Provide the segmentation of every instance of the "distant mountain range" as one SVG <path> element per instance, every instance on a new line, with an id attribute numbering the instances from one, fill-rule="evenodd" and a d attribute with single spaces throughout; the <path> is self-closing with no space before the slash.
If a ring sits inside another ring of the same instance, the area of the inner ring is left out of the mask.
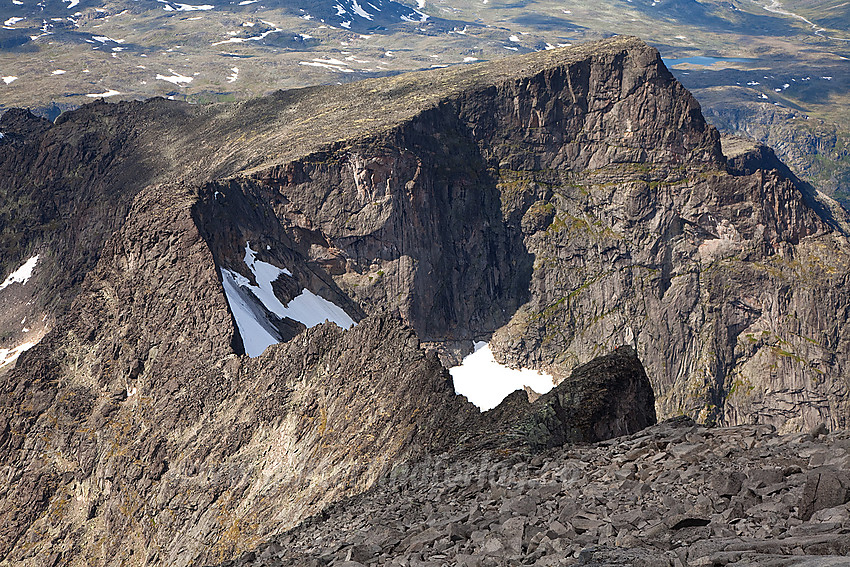
<path id="1" fill-rule="evenodd" d="M 212 0 L 190 4 L 160 0 L 98 2 L 91 0 L 10 0 L 0 8 L 0 107 L 24 106 L 52 119 L 61 112 L 102 97 L 112 100 L 162 96 L 199 103 L 243 99 L 285 88 L 350 81 L 406 71 L 487 60 L 620 34 L 638 35 L 660 50 L 677 76 L 700 99 L 710 121 L 726 132 L 752 137 L 771 146 L 807 181 L 846 204 L 850 188 L 850 118 L 850 8 L 843 1 L 768 0 L 609 0 L 568 6 L 552 1 L 510 3 L 471 1 L 307 0 L 297 3 L 262 0 Z"/>

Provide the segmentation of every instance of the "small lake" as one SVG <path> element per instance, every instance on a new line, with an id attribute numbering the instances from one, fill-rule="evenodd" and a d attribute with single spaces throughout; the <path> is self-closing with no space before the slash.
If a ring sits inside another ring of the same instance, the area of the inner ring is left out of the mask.
<path id="1" fill-rule="evenodd" d="M 662 59 L 667 66 L 674 66 L 680 64 L 687 64 L 703 66 L 711 66 L 717 63 L 726 62 L 749 63 L 755 59 L 743 58 L 720 57 L 698 56 L 689 57 L 676 59 Z"/>

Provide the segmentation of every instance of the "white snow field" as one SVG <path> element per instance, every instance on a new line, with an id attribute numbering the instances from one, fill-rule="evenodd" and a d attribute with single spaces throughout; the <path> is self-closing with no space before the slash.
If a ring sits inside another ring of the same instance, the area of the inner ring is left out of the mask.
<path id="1" fill-rule="evenodd" d="M 234 271 L 222 268 L 221 273 L 225 293 L 243 340 L 246 352 L 251 357 L 259 356 L 269 345 L 280 342 L 280 337 L 255 300 L 259 301 L 265 309 L 281 318 L 287 317 L 303 324 L 309 328 L 328 321 L 332 322 L 347 330 L 356 323 L 341 307 L 303 288 L 301 293 L 285 305 L 274 294 L 272 283 L 281 275 L 293 276 L 290 271 L 256 259 L 256 251 L 250 248 L 250 242 L 246 244 L 244 261 L 253 274 L 256 285 L 251 284 L 249 279 Z"/>
<path id="2" fill-rule="evenodd" d="M 460 365 L 448 369 L 453 379 L 456 393 L 463 395 L 483 412 L 494 408 L 511 393 L 526 386 L 541 394 L 548 392 L 555 386 L 552 376 L 531 369 L 513 369 L 499 363 L 495 360 L 488 343 L 483 341 L 474 343 L 474 351 L 465 357 Z"/>
<path id="3" fill-rule="evenodd" d="M 122 94 L 116 90 L 111 89 L 102 93 L 96 93 L 86 94 L 87 97 L 94 98 L 104 98 Z"/>
<path id="4" fill-rule="evenodd" d="M 6 279 L 0 286 L 0 291 L 13 283 L 19 283 L 24 284 L 29 280 L 38 261 L 39 255 L 35 255 L 29 259 L 20 267 L 9 275 Z"/>

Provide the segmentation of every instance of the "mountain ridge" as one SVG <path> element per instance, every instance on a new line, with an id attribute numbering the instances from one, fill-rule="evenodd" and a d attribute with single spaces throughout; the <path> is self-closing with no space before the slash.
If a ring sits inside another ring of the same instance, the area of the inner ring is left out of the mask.
<path id="1" fill-rule="evenodd" d="M 656 51 L 630 37 L 570 50 L 532 55 L 499 66 L 437 71 L 357 85 L 298 90 L 244 103 L 197 108 L 171 101 L 88 105 L 51 124 L 19 110 L 0 117 L 0 183 L 6 219 L 37 219 L 1 250 L 11 272 L 28 253 L 40 254 L 32 280 L 0 290 L 0 300 L 25 305 L 27 318 L 54 320 L 44 339 L 0 374 L 0 457 L 11 481 L 0 493 L 3 561 L 36 564 L 42 556 L 70 564 L 184 564 L 225 560 L 333 502 L 365 490 L 393 465 L 450 447 L 478 414 L 452 392 L 444 365 L 467 353 L 473 340 L 489 340 L 498 361 L 550 371 L 561 382 L 598 356 L 626 343 L 655 391 L 655 409 L 661 418 L 680 413 L 724 424 L 757 420 L 799 430 L 825 421 L 830 428 L 846 427 L 846 335 L 841 314 L 850 301 L 847 240 L 807 205 L 805 192 L 777 169 L 735 170 L 722 154 L 719 134 L 704 121 L 695 99 L 667 71 Z M 268 324 L 294 332 L 251 359 L 221 281 L 225 269 L 252 281 L 244 253 L 249 244 L 257 259 L 280 272 L 271 291 L 284 304 L 304 289 L 338 306 L 359 324 L 346 332 L 327 324 L 303 330 L 292 320 L 254 306 Z M 332 99 L 374 90 L 373 100 L 345 99 L 367 117 L 348 131 L 341 119 L 303 140 L 295 139 L 306 118 L 282 129 L 292 108 L 341 109 Z M 409 93 L 421 78 L 456 88 L 446 97 L 429 91 L 412 106 L 397 98 L 388 118 L 368 114 L 387 97 Z M 529 431 L 556 432 L 570 400 L 559 394 L 537 400 L 548 408 Z M 507 424 L 529 405 L 522 392 L 505 402 Z M 500 444 L 504 436 L 488 433 L 475 442 Z M 19 311 L 2 326 L 17 330 Z M 557 441 L 583 440 L 560 432 Z M 16 234 L 7 220 L 2 235 Z"/>

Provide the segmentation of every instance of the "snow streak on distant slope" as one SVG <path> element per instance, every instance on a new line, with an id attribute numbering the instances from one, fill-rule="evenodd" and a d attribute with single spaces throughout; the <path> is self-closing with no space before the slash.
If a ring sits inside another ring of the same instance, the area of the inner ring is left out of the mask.
<path id="1" fill-rule="evenodd" d="M 354 24 L 367 29 L 376 24 L 388 25 L 400 21 L 422 23 L 427 21 L 430 16 L 420 11 L 425 5 L 424 0 L 418 0 L 419 9 L 415 9 L 396 1 L 374 0 L 367 1 L 361 0 L 339 0 L 332 6 L 336 13 L 332 15 L 337 21 L 338 25 L 348 29 Z"/>
<path id="2" fill-rule="evenodd" d="M 173 83 L 173 84 L 178 85 L 182 83 L 186 83 L 187 84 L 193 81 L 192 77 L 185 76 L 180 74 L 171 69 L 168 70 L 173 75 L 167 76 L 160 74 L 156 74 L 156 80 L 161 80 Z"/>
<path id="3" fill-rule="evenodd" d="M 253 274 L 256 284 L 252 284 L 249 279 L 234 271 L 222 268 L 221 271 L 224 290 L 244 343 L 246 353 L 253 357 L 259 356 L 269 345 L 280 342 L 280 337 L 273 324 L 269 321 L 260 305 L 270 312 L 281 318 L 290 318 L 303 324 L 309 328 L 328 321 L 347 329 L 356 324 L 345 311 L 333 303 L 305 289 L 285 306 L 274 293 L 272 283 L 282 275 L 293 276 L 290 271 L 256 259 L 256 252 L 247 243 L 244 261 Z"/>
<path id="4" fill-rule="evenodd" d="M 261 23 L 272 27 L 272 28 L 256 36 L 246 37 L 232 37 L 225 40 L 212 43 L 213 47 L 214 46 L 230 43 L 242 43 L 250 41 L 262 41 L 268 36 L 273 33 L 278 33 L 284 31 L 275 24 L 261 19 Z M 254 27 L 252 25 L 247 27 Z"/>
<path id="5" fill-rule="evenodd" d="M 13 283 L 19 283 L 24 284 L 29 280 L 38 261 L 39 255 L 35 255 L 28 260 L 20 267 L 9 275 L 6 279 L 0 286 L 0 291 Z"/>
<path id="6" fill-rule="evenodd" d="M 86 94 L 87 97 L 94 98 L 104 98 L 122 94 L 118 91 L 111 89 L 109 90 L 102 93 L 94 93 Z"/>
<path id="7" fill-rule="evenodd" d="M 456 393 L 466 396 L 469 401 L 485 411 L 495 408 L 503 399 L 513 392 L 527 386 L 539 393 L 546 393 L 554 387 L 552 376 L 530 369 L 513 369 L 496 362 L 488 343 L 482 341 L 475 343 L 473 352 L 464 358 L 461 364 L 450 369 Z"/>

